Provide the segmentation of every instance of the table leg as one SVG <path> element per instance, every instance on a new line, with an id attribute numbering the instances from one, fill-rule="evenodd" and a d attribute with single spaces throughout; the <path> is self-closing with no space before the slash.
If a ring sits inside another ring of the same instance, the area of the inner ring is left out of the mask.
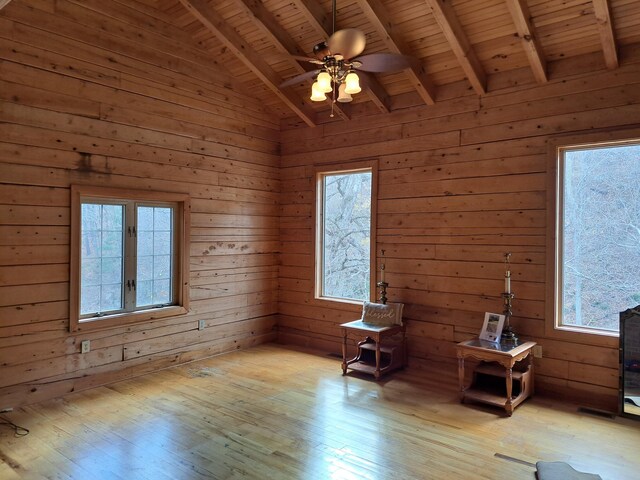
<path id="1" fill-rule="evenodd" d="M 513 412 L 512 395 L 512 367 L 506 368 L 506 385 L 507 401 L 506 399 L 505 409 L 508 415 L 511 416 Z"/>
<path id="2" fill-rule="evenodd" d="M 342 331 L 343 335 L 342 350 L 342 367 L 343 375 L 345 375 L 347 370 L 347 332 L 346 328 L 343 328 Z"/>
<path id="3" fill-rule="evenodd" d="M 458 357 L 458 371 L 459 383 L 460 397 L 461 403 L 464 399 L 464 394 L 465 388 L 464 386 L 465 376 L 464 357 Z"/>
<path id="4" fill-rule="evenodd" d="M 402 341 L 403 355 L 402 362 L 403 362 L 402 366 L 403 368 L 407 366 L 408 364 L 408 352 L 407 348 L 406 331 L 406 327 L 403 326 L 402 333 Z"/>
<path id="5" fill-rule="evenodd" d="M 380 343 L 380 337 L 378 334 L 376 337 L 376 345 L 375 356 L 376 368 L 374 374 L 376 380 L 380 379 L 380 362 L 381 358 Z"/>
<path id="6" fill-rule="evenodd" d="M 530 394 L 533 395 L 534 391 L 534 385 L 535 387 L 534 380 L 535 376 L 534 375 L 534 359 L 532 351 L 529 355 L 529 363 L 528 370 L 530 373 Z"/>

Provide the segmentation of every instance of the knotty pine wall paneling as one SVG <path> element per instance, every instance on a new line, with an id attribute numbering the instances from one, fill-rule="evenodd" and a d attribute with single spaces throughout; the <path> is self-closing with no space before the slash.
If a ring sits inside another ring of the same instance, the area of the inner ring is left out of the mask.
<path id="1" fill-rule="evenodd" d="M 519 335 L 541 343 L 544 357 L 536 360 L 536 383 L 538 390 L 573 397 L 584 403 L 595 403 L 615 409 L 618 371 L 617 347 L 605 347 L 545 337 L 545 264 L 549 253 L 546 249 L 547 234 L 555 219 L 547 217 L 547 166 L 550 140 L 556 136 L 606 130 L 615 131 L 640 126 L 640 66 L 637 56 L 627 55 L 623 68 L 598 74 L 565 76 L 546 85 L 506 88 L 482 97 L 472 95 L 437 102 L 435 106 L 402 109 L 385 116 L 362 117 L 348 122 L 328 123 L 315 129 L 289 128 L 282 131 L 282 198 L 280 227 L 283 245 L 280 275 L 279 342 L 310 346 L 329 352 L 340 352 L 339 323 L 360 317 L 359 309 L 342 304 L 316 301 L 312 298 L 313 262 L 312 188 L 314 164 L 367 159 L 379 160 L 379 187 L 377 229 L 377 266 L 385 262 L 389 301 L 405 303 L 410 357 L 454 362 L 456 343 L 479 333 L 485 311 L 501 312 L 504 268 L 503 252 L 512 252 L 512 288 L 515 293 L 513 326 Z"/>
<path id="2" fill-rule="evenodd" d="M 279 127 L 261 105 L 238 86 L 209 53 L 199 50 L 189 35 L 172 26 L 160 13 L 137 1 L 67 0 L 12 1 L 0 13 L 0 407 L 13 407 L 230 350 L 250 346 L 275 339 L 278 263 Z M 68 333 L 70 184 L 81 184 L 190 193 L 191 197 L 191 312 L 183 316 L 79 335 Z M 91 353 L 80 355 L 80 342 L 91 339 Z M 197 329 L 199 319 L 207 323 L 203 331 Z"/>

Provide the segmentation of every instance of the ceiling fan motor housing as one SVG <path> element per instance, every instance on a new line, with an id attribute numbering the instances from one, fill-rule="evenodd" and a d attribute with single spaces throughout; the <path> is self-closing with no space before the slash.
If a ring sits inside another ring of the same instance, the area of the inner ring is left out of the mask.
<path id="1" fill-rule="evenodd" d="M 330 52 L 327 43 L 323 41 L 317 44 L 313 47 L 313 54 L 320 60 L 324 60 L 324 58 L 330 55 Z"/>

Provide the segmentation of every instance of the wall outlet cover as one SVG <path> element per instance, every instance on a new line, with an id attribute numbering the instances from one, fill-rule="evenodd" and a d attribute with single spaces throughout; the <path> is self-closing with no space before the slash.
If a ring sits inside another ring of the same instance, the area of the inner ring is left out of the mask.
<path id="1" fill-rule="evenodd" d="M 198 323 L 198 330 L 202 330 L 204 329 L 206 325 L 205 324 L 205 320 L 199 320 Z"/>
<path id="2" fill-rule="evenodd" d="M 83 340 L 81 344 L 81 353 L 89 353 L 90 351 L 90 340 Z"/>
<path id="3" fill-rule="evenodd" d="M 543 354 L 542 353 L 542 347 L 541 345 L 537 345 L 533 347 L 533 356 L 536 358 L 542 358 Z"/>

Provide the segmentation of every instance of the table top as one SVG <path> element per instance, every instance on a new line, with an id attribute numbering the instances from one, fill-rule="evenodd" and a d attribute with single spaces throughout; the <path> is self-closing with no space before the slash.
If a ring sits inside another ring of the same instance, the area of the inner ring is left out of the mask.
<path id="1" fill-rule="evenodd" d="M 381 326 L 365 323 L 361 319 L 341 324 L 340 327 L 344 328 L 360 330 L 364 331 L 371 332 L 379 333 L 397 329 L 398 330 L 402 328 L 402 325 Z"/>
<path id="2" fill-rule="evenodd" d="M 535 346 L 537 342 L 527 341 L 525 342 L 519 341 L 515 344 L 511 342 L 495 343 L 480 339 L 476 337 L 470 340 L 464 341 L 457 344 L 457 350 L 478 350 L 486 352 L 491 352 L 500 355 L 514 357 L 525 351 L 529 350 Z"/>

